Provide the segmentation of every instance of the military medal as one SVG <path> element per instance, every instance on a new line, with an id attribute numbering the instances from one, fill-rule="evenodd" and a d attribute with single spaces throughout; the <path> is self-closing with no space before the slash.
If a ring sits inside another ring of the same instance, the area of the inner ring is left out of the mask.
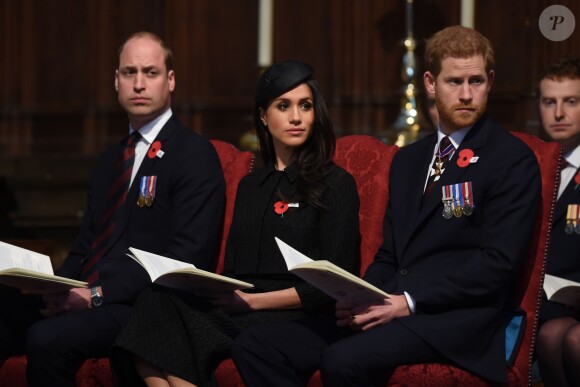
<path id="1" fill-rule="evenodd" d="M 156 184 L 157 176 L 142 176 L 140 183 L 139 196 L 137 200 L 137 204 L 140 208 L 145 206 L 150 207 L 153 203 L 155 197 L 156 191 Z"/>
<path id="2" fill-rule="evenodd" d="M 440 149 L 441 141 L 438 146 L 439 146 L 436 156 L 434 172 L 435 177 L 433 181 L 437 181 L 442 174 L 443 172 L 443 167 L 444 161 L 442 160 L 455 150 L 454 146 L 450 141 L 448 145 L 447 145 L 445 149 L 442 150 Z"/>
<path id="3" fill-rule="evenodd" d="M 439 176 L 443 173 L 442 172 L 443 163 L 441 158 L 438 154 L 435 163 L 435 167 L 434 172 L 435 176 Z"/>
<path id="4" fill-rule="evenodd" d="M 575 233 L 580 235 L 580 205 L 576 204 L 574 204 L 571 216 L 572 218 L 572 222 L 574 225 L 574 231 Z"/>
<path id="5" fill-rule="evenodd" d="M 148 176 L 147 179 L 147 194 L 145 198 L 145 203 L 149 208 L 152 205 L 155 197 L 157 176 Z"/>
<path id="6" fill-rule="evenodd" d="M 569 204 L 567 210 L 565 233 L 569 235 L 573 234 L 578 225 L 578 204 Z"/>
<path id="7" fill-rule="evenodd" d="M 451 186 L 447 185 L 442 187 L 442 201 L 444 206 L 443 210 L 442 215 L 445 219 L 449 219 L 453 216 L 452 211 L 452 203 Z"/>
<path id="8" fill-rule="evenodd" d="M 137 200 L 137 203 L 138 207 L 144 207 L 146 203 L 145 202 L 146 184 L 146 180 L 144 175 L 141 179 L 139 189 L 139 196 Z"/>
<path id="9" fill-rule="evenodd" d="M 456 218 L 460 218 L 463 214 L 462 204 L 461 201 L 462 197 L 461 193 L 460 184 L 455 184 L 452 186 L 453 192 L 453 214 Z"/>
<path id="10" fill-rule="evenodd" d="M 464 200 L 463 213 L 465 216 L 469 216 L 473 214 L 472 183 L 470 182 L 466 182 L 462 183 L 462 192 Z"/>

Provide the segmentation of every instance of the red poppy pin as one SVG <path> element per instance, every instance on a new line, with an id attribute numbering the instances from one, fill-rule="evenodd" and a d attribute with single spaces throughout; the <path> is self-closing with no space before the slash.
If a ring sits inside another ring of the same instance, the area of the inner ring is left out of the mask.
<path id="1" fill-rule="evenodd" d="M 149 158 L 159 157 L 160 158 L 162 157 L 164 153 L 161 149 L 161 142 L 159 141 L 154 141 L 151 145 L 147 154 Z"/>
<path id="2" fill-rule="evenodd" d="M 274 204 L 274 209 L 275 213 L 283 216 L 283 214 L 287 211 L 289 207 L 287 202 L 283 201 L 279 201 Z"/>
<path id="3" fill-rule="evenodd" d="M 576 184 L 576 185 L 575 189 L 579 187 L 577 186 L 580 186 L 580 169 L 579 169 L 574 178 L 574 180 Z"/>
<path id="4" fill-rule="evenodd" d="M 471 162 L 476 162 L 471 160 L 474 158 L 474 152 L 470 149 L 467 148 L 460 151 L 458 157 L 457 161 L 457 165 L 462 168 L 464 168 L 468 166 Z"/>

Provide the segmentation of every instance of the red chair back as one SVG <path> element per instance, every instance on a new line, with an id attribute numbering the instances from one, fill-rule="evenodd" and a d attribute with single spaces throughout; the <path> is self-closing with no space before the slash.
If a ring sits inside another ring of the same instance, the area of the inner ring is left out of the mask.
<path id="1" fill-rule="evenodd" d="M 220 250 L 216 262 L 216 272 L 220 273 L 223 268 L 225 253 L 225 248 L 227 239 L 232 221 L 236 194 L 239 183 L 242 178 L 252 171 L 254 160 L 254 153 L 247 151 L 241 151 L 231 144 L 220 140 L 211 140 L 211 142 L 216 149 L 220 160 L 226 184 L 226 202 L 225 207 L 224 222 L 222 230 Z"/>
<path id="2" fill-rule="evenodd" d="M 361 277 L 365 272 L 367 267 L 371 263 L 383 240 L 383 222 L 389 195 L 389 171 L 392 160 L 399 148 L 393 145 L 388 145 L 376 138 L 366 135 L 348 135 L 338 139 L 334 159 L 335 163 L 350 173 L 355 179 L 360 200 L 359 216 L 361 237 L 361 264 L 360 269 Z"/>

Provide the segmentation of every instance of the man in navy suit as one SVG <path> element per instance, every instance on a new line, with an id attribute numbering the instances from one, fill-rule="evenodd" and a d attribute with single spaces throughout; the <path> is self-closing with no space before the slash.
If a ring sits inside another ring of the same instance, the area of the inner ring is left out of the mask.
<path id="1" fill-rule="evenodd" d="M 86 358 L 107 356 L 109 348 L 126 319 L 130 308 L 140 292 L 151 282 L 147 272 L 127 255 L 129 246 L 191 263 L 201 268 L 208 268 L 217 251 L 225 199 L 225 184 L 219 159 L 211 143 L 180 124 L 171 111 L 171 95 L 176 83 L 171 51 L 157 35 L 142 31 L 129 37 L 119 49 L 119 66 L 115 73 L 115 85 L 120 103 L 128 115 L 134 155 L 123 157 L 126 141 L 109 149 L 98 158 L 90 179 L 87 208 L 78 237 L 69 255 L 55 274 L 89 282 L 89 288 L 76 288 L 67 292 L 43 296 L 43 318 L 20 329 L 26 334 L 27 374 L 30 386 L 75 386 L 75 373 Z M 119 164 L 129 162 L 125 175 L 117 176 Z M 121 188 L 117 199 L 111 194 L 120 184 L 127 184 L 128 188 Z"/>
<path id="2" fill-rule="evenodd" d="M 527 256 L 540 198 L 540 172 L 535 156 L 525 144 L 495 123 L 485 114 L 487 98 L 494 79 L 492 45 L 479 32 L 456 25 L 439 31 L 427 42 L 424 81 L 426 90 L 435 97 L 440 119 L 437 132 L 400 150 L 395 156 L 390 169 L 390 197 L 384 221 L 384 241 L 364 277 L 369 282 L 391 294 L 391 298 L 358 304 L 337 303 L 336 321 L 309 320 L 258 326 L 244 332 L 234 345 L 233 358 L 248 386 L 301 386 L 318 367 L 326 386 L 368 386 L 383 385 L 398 365 L 437 362 L 452 364 L 465 369 L 493 382 L 507 383 L 504 343 L 504 321 L 511 310 L 509 303 L 511 286 Z"/>
<path id="3" fill-rule="evenodd" d="M 543 127 L 552 140 L 562 144 L 564 164 L 561 169 L 560 182 L 553 222 L 549 254 L 545 273 L 580 283 L 580 221 L 579 217 L 580 197 L 580 59 L 565 58 L 547 67 L 541 77 L 540 86 L 540 113 Z M 564 305 L 549 301 L 545 299 L 542 306 L 537 351 L 542 380 L 546 386 L 580 386 L 580 314 L 578 308 L 571 308 Z"/>

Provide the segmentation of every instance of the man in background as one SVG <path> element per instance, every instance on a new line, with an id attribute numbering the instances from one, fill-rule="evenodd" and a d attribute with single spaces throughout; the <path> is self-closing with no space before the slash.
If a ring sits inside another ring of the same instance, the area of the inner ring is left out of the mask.
<path id="1" fill-rule="evenodd" d="M 546 273 L 580 283 L 580 216 L 579 212 L 580 198 L 580 60 L 575 58 L 565 58 L 547 67 L 541 76 L 539 109 L 544 130 L 552 140 L 562 145 L 564 162 L 561 169 L 559 190 L 553 220 L 551 238 Z M 545 386 L 580 386 L 580 304 L 573 308 L 546 300 L 544 295 L 540 318 L 537 352 L 541 376 Z"/>

